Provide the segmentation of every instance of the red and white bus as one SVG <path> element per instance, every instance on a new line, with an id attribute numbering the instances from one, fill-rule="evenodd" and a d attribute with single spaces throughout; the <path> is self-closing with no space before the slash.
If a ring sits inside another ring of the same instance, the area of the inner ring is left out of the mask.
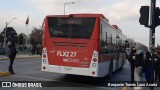
<path id="1" fill-rule="evenodd" d="M 69 15 L 52 15 L 46 16 L 44 23 L 43 49 L 42 60 L 42 71 L 49 72 L 53 72 L 67 74 L 82 75 L 86 76 L 99 77 L 103 77 L 107 75 L 111 76 L 114 71 L 118 69 L 122 68 L 125 63 L 125 46 L 126 36 L 122 34 L 122 31 L 115 25 L 113 25 L 113 26 L 109 24 L 109 20 L 105 18 L 102 14 L 71 14 Z"/>

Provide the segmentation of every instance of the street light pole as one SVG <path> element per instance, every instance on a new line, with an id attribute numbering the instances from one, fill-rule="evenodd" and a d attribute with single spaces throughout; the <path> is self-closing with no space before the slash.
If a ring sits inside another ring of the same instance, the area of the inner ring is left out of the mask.
<path id="1" fill-rule="evenodd" d="M 10 23 L 15 19 L 16 19 L 18 18 L 14 18 L 12 19 L 11 19 L 9 23 L 6 22 L 5 32 L 4 43 L 4 47 L 6 47 L 6 42 L 7 38 L 6 34 L 7 36 L 6 32 L 7 34 L 7 28 Z"/>
<path id="2" fill-rule="evenodd" d="M 68 4 L 75 4 L 75 2 L 71 2 L 67 3 L 64 3 L 64 16 L 65 14 L 65 6 Z"/>

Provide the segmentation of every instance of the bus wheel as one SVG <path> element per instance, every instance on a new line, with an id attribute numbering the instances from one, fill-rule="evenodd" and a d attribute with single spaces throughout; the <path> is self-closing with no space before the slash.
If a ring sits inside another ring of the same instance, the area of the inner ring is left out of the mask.
<path id="1" fill-rule="evenodd" d="M 109 73 L 108 78 L 109 80 L 112 76 L 113 72 L 113 61 L 111 59 L 111 61 L 109 69 Z"/>

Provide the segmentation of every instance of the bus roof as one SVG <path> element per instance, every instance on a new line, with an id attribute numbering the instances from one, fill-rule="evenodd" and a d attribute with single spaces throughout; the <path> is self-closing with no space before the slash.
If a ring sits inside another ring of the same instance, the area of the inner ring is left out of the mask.
<path id="1" fill-rule="evenodd" d="M 103 19 L 108 22 L 110 21 L 102 14 L 70 14 L 68 15 L 49 15 L 46 17 L 99 17 Z"/>
<path id="2" fill-rule="evenodd" d="M 122 30 L 116 25 L 112 25 L 116 30 L 122 33 Z"/>

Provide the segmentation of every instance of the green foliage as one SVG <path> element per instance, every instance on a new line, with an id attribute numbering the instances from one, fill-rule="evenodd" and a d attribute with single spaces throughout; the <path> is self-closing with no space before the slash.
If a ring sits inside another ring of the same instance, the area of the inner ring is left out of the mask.
<path id="1" fill-rule="evenodd" d="M 3 42 L 4 38 L 4 37 L 0 32 L 0 42 Z"/>
<path id="2" fill-rule="evenodd" d="M 27 44 L 35 45 L 36 44 L 42 44 L 42 43 L 43 29 L 41 27 L 37 28 L 38 27 L 33 27 L 31 34 L 29 36 L 29 44 L 27 41 Z M 17 37 L 16 31 L 14 35 L 15 37 L 14 38 L 15 40 L 14 41 L 19 45 L 25 45 L 26 43 L 26 35 L 24 33 L 20 33 Z M 0 34 L 0 43 L 3 43 L 4 37 L 4 35 L 5 31 L 3 30 Z M 11 39 L 13 39 L 12 37 Z"/>
<path id="3" fill-rule="evenodd" d="M 30 35 L 29 41 L 30 39 L 30 44 L 34 45 L 37 44 L 42 44 L 42 42 L 43 30 L 40 26 L 39 28 L 34 27 Z"/>
<path id="4" fill-rule="evenodd" d="M 17 43 L 17 33 L 16 30 L 13 27 L 7 27 L 7 29 L 4 28 L 3 31 L 0 33 L 0 43 L 3 43 L 4 44 L 5 33 L 6 33 L 6 39 L 7 39 L 6 44 L 8 41 L 11 41 Z M 7 30 L 7 31 L 6 30 Z M 6 32 L 5 31 L 6 31 Z"/>
<path id="5" fill-rule="evenodd" d="M 21 35 L 20 33 L 17 37 L 17 44 L 19 45 L 23 45 L 24 43 L 24 37 L 22 32 Z"/>

